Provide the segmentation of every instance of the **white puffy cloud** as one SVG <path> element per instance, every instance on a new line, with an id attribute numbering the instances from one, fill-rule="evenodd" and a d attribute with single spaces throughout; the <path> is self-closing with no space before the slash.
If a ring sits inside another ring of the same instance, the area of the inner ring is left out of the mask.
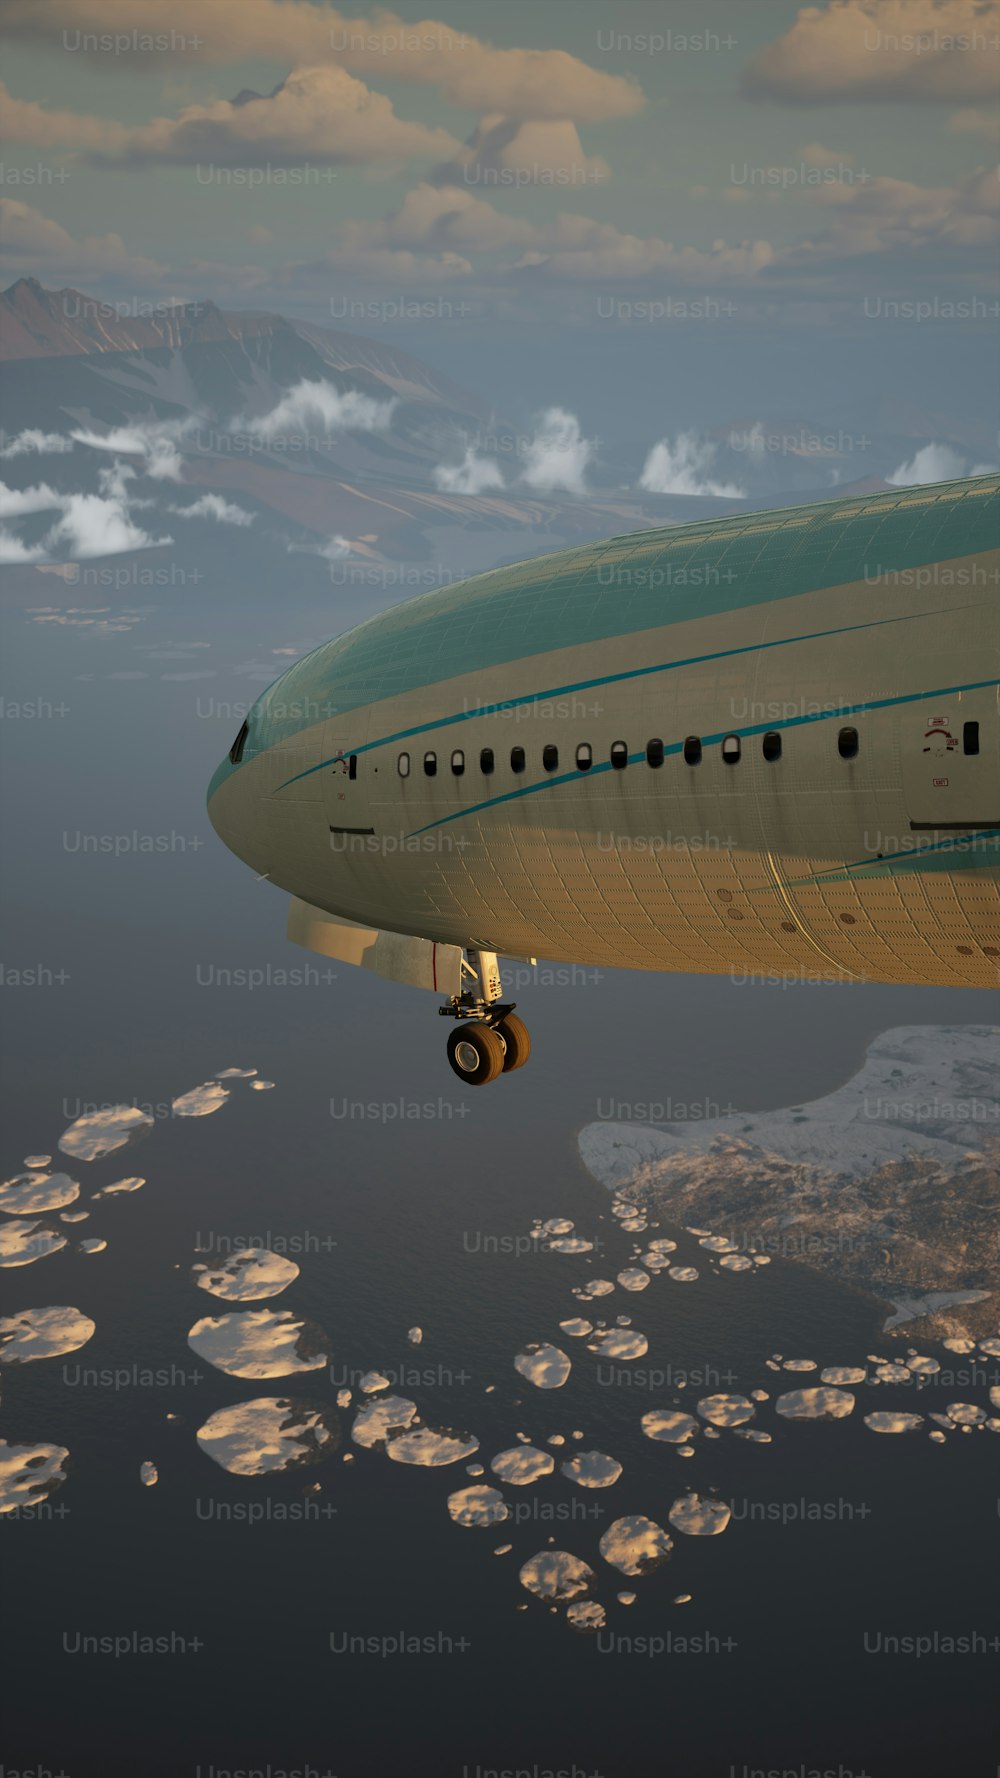
<path id="1" fill-rule="evenodd" d="M 268 440 L 278 436 L 307 435 L 311 426 L 326 435 L 340 431 L 353 430 L 368 432 L 384 431 L 388 428 L 396 403 L 395 398 L 382 401 L 354 390 L 340 391 L 331 382 L 302 379 L 265 415 L 254 418 L 244 417 L 231 423 L 233 430 L 245 430 Z"/>
<path id="2" fill-rule="evenodd" d="M 102 434 L 88 428 L 75 429 L 71 434 L 72 440 L 91 448 L 138 456 L 143 460 L 143 473 L 153 479 L 181 481 L 182 461 L 180 446 L 184 440 L 199 424 L 195 416 L 180 421 L 155 420 L 133 422 L 113 428 Z"/>
<path id="3" fill-rule="evenodd" d="M 23 489 L 10 488 L 0 481 L 0 518 L 20 516 L 58 508 L 63 496 L 46 483 Z"/>
<path id="4" fill-rule="evenodd" d="M 653 446 L 648 455 L 638 483 L 645 491 L 657 494 L 709 495 L 721 498 L 743 499 L 746 491 L 735 484 L 716 481 L 708 473 L 715 459 L 717 447 L 709 441 L 699 440 L 694 433 L 680 432 L 674 440 L 664 439 Z"/>
<path id="5" fill-rule="evenodd" d="M 349 541 L 339 534 L 335 534 L 326 543 L 315 545 L 304 545 L 290 542 L 286 545 L 288 553 L 305 553 L 318 556 L 327 561 L 341 560 L 352 554 L 352 547 Z"/>
<path id="6" fill-rule="evenodd" d="M 609 164 L 600 156 L 589 156 L 584 152 L 575 123 L 570 119 L 523 119 L 492 115 L 482 118 L 465 145 L 450 162 L 436 170 L 433 177 L 438 184 L 517 188 L 534 185 L 563 188 L 584 187 L 605 182 L 610 176 Z"/>
<path id="7" fill-rule="evenodd" d="M 495 462 L 488 458 L 477 456 L 475 447 L 469 446 L 460 465 L 455 466 L 441 465 L 434 470 L 434 482 L 441 491 L 462 494 L 477 495 L 492 489 L 501 488 L 505 485 L 503 475 Z"/>
<path id="8" fill-rule="evenodd" d="M 206 493 L 190 505 L 184 507 L 175 505 L 170 508 L 171 512 L 184 519 L 208 518 L 221 523 L 245 528 L 253 523 L 256 515 L 214 493 Z"/>
<path id="9" fill-rule="evenodd" d="M 129 61 L 130 73 L 159 72 L 165 61 L 230 62 L 234 54 L 234 30 L 240 57 L 300 66 L 330 62 L 382 79 L 434 86 L 453 106 L 479 113 L 496 112 L 522 117 L 571 118 L 583 123 L 636 114 L 644 100 L 635 81 L 591 66 L 562 49 L 498 48 L 448 24 L 431 19 L 404 21 L 389 10 L 378 10 L 373 17 L 350 17 L 334 7 L 305 0 L 241 0 L 236 13 L 231 0 L 143 0 L 140 17 L 123 20 L 121 0 L 47 0 L 43 9 L 33 0 L 6 0 L 5 25 L 9 33 L 49 43 L 64 31 L 79 32 L 81 54 L 87 52 L 87 34 L 144 32 L 163 36 L 157 55 L 134 54 Z"/>
<path id="10" fill-rule="evenodd" d="M 803 7 L 788 30 L 754 57 L 743 75 L 744 87 L 750 94 L 793 104 L 850 100 L 961 101 L 995 96 L 1000 68 L 997 52 L 1000 12 L 995 0 L 829 0 L 828 5 Z"/>
<path id="11" fill-rule="evenodd" d="M 541 414 L 534 433 L 525 446 L 520 480 L 538 492 L 562 491 L 581 496 L 586 493 L 585 475 L 595 453 L 594 444 L 582 436 L 578 419 L 564 409 L 553 407 Z"/>
<path id="12" fill-rule="evenodd" d="M 20 100 L 10 94 L 4 82 L 0 80 L 0 136 L 7 142 L 46 148 L 73 147 L 108 150 L 121 145 L 127 134 L 125 127 L 111 119 L 90 116 L 64 111 L 47 111 L 44 106 L 32 100 Z"/>
<path id="13" fill-rule="evenodd" d="M 121 500 L 89 494 L 70 494 L 61 498 L 62 515 L 44 538 L 44 546 L 51 555 L 68 554 L 78 559 L 114 554 L 171 544 L 171 537 L 153 538 L 134 524 Z"/>
<path id="14" fill-rule="evenodd" d="M 33 563 L 44 558 L 45 552 L 43 545 L 27 545 L 6 527 L 0 524 L 0 565 L 20 565 Z"/>
<path id="15" fill-rule="evenodd" d="M 37 274 L 42 270 L 48 275 L 74 278 L 121 273 L 137 283 L 162 285 L 167 269 L 157 261 L 129 253 L 120 235 L 116 233 L 77 239 L 65 228 L 33 207 L 19 200 L 0 197 L 0 258 L 11 270 Z"/>
<path id="16" fill-rule="evenodd" d="M 965 477 L 991 473 L 996 469 L 996 465 L 982 464 L 970 466 L 968 460 L 949 445 L 932 442 L 917 450 L 912 459 L 899 465 L 886 479 L 893 486 L 910 486 L 948 481 Z"/>
<path id="17" fill-rule="evenodd" d="M 64 454 L 72 451 L 73 445 L 72 440 L 59 434 L 46 433 L 34 428 L 29 428 L 22 431 L 0 446 L 0 459 L 10 459 L 29 454 Z"/>

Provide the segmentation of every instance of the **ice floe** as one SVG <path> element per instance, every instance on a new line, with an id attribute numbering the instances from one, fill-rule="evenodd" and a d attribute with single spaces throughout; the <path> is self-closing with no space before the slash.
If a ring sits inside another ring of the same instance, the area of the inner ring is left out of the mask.
<path id="1" fill-rule="evenodd" d="M 506 1483 L 521 1486 L 530 1484 L 554 1471 L 554 1460 L 551 1455 L 529 1444 L 522 1444 L 500 1452 L 490 1462 L 491 1471 Z"/>
<path id="2" fill-rule="evenodd" d="M 199 1117 L 212 1114 L 228 1101 L 230 1094 L 228 1089 L 218 1080 L 209 1080 L 179 1096 L 172 1101 L 171 1110 L 173 1115 L 179 1117 Z"/>
<path id="3" fill-rule="evenodd" d="M 500 1492 L 488 1486 L 475 1486 L 456 1491 L 448 1496 L 447 1505 L 449 1515 L 456 1524 L 468 1527 L 487 1528 L 509 1518 L 509 1509 Z"/>
<path id="4" fill-rule="evenodd" d="M 27 1265 L 67 1246 L 67 1236 L 38 1220 L 26 1221 L 14 1220 L 0 1225 L 0 1268 L 14 1268 Z"/>
<path id="5" fill-rule="evenodd" d="M 0 1439 L 0 1515 L 37 1506 L 48 1498 L 65 1480 L 69 1451 L 58 1444 L 15 1444 Z"/>
<path id="6" fill-rule="evenodd" d="M 677 1531 L 689 1536 L 716 1536 L 725 1530 L 731 1520 L 731 1509 L 725 1502 L 692 1492 L 675 1500 L 669 1510 L 668 1521 Z"/>
<path id="7" fill-rule="evenodd" d="M 723 1427 L 727 1428 L 740 1426 L 753 1418 L 755 1411 L 754 1403 L 742 1394 L 716 1394 L 697 1401 L 697 1413 L 714 1427 Z"/>
<path id="8" fill-rule="evenodd" d="M 353 1442 L 364 1448 L 372 1449 L 385 1444 L 390 1437 L 411 1427 L 417 1416 L 417 1405 L 411 1399 L 392 1395 L 369 1401 L 359 1411 L 352 1426 L 351 1437 Z"/>
<path id="9" fill-rule="evenodd" d="M 841 1366 L 829 1366 L 821 1370 L 820 1375 L 821 1383 L 827 1385 L 851 1385 L 864 1384 L 867 1379 L 867 1370 L 863 1367 Z"/>
<path id="10" fill-rule="evenodd" d="M 561 1349 L 549 1343 L 533 1343 L 526 1346 L 514 1359 L 514 1368 L 537 1388 L 547 1390 L 562 1387 L 569 1376 L 572 1368 L 571 1360 Z"/>
<path id="11" fill-rule="evenodd" d="M 648 1340 L 645 1335 L 635 1331 L 618 1328 L 602 1330 L 598 1329 L 587 1341 L 587 1349 L 600 1357 L 626 1361 L 644 1356 L 648 1351 Z"/>
<path id="12" fill-rule="evenodd" d="M 571 1337 L 584 1337 L 593 1332 L 593 1323 L 583 1318 L 575 1317 L 560 1322 L 559 1326 L 561 1331 Z"/>
<path id="13" fill-rule="evenodd" d="M 519 1577 L 523 1587 L 536 1596 L 548 1601 L 571 1600 L 586 1592 L 594 1578 L 594 1573 L 587 1563 L 569 1552 L 553 1548 L 539 1552 L 521 1566 Z"/>
<path id="14" fill-rule="evenodd" d="M 238 1311 L 221 1317 L 206 1317 L 195 1323 L 188 1334 L 188 1344 L 197 1355 L 227 1374 L 252 1379 L 277 1377 L 321 1369 L 330 1362 L 328 1337 L 318 1325 L 299 1318 L 290 1309 Z"/>
<path id="15" fill-rule="evenodd" d="M 458 1461 L 474 1453 L 479 1447 L 479 1441 L 474 1435 L 445 1428 L 421 1427 L 392 1434 L 386 1444 L 386 1454 L 393 1462 L 421 1467 L 441 1467 Z"/>
<path id="16" fill-rule="evenodd" d="M 597 1601 L 587 1600 L 578 1600 L 567 1605 L 566 1616 L 567 1621 L 574 1630 L 582 1633 L 593 1632 L 603 1627 L 606 1622 L 606 1611 L 604 1606 Z"/>
<path id="17" fill-rule="evenodd" d="M 821 1386 L 790 1391 L 779 1396 L 775 1404 L 776 1412 L 784 1418 L 794 1420 L 831 1420 L 846 1417 L 854 1410 L 855 1398 L 852 1392 L 835 1387 Z"/>
<path id="18" fill-rule="evenodd" d="M 65 1174 L 34 1171 L 14 1176 L 0 1184 L 0 1212 L 15 1215 L 28 1215 L 60 1209 L 78 1200 L 80 1189 L 78 1183 Z"/>
<path id="19" fill-rule="evenodd" d="M 258 1397 L 215 1411 L 195 1434 L 201 1450 L 231 1474 L 243 1476 L 270 1475 L 316 1462 L 336 1450 L 340 1432 L 330 1411 L 316 1403 L 280 1397 Z"/>
<path id="20" fill-rule="evenodd" d="M 920 1429 L 924 1423 L 923 1415 L 908 1412 L 883 1410 L 870 1413 L 864 1416 L 864 1424 L 872 1431 L 881 1434 L 899 1434 Z"/>
<path id="21" fill-rule="evenodd" d="M 294 1261 L 263 1248 L 252 1248 L 235 1252 L 214 1265 L 196 1264 L 192 1269 L 192 1275 L 199 1288 L 221 1299 L 235 1301 L 250 1301 L 271 1298 L 281 1293 L 300 1275 L 300 1268 Z"/>
<path id="22" fill-rule="evenodd" d="M 155 1486 L 160 1478 L 156 1464 L 149 1459 L 140 1463 L 140 1480 L 143 1486 L 150 1487 Z"/>
<path id="23" fill-rule="evenodd" d="M 628 1515 L 615 1520 L 602 1535 L 599 1545 L 600 1552 L 605 1561 L 630 1577 L 648 1573 L 666 1559 L 673 1547 L 673 1541 L 659 1524 L 644 1515 Z"/>
<path id="24" fill-rule="evenodd" d="M 124 1194 L 131 1194 L 139 1190 L 147 1182 L 143 1176 L 129 1176 L 111 1183 L 92 1194 L 92 1200 L 98 1200 Z"/>
<path id="25" fill-rule="evenodd" d="M 561 1465 L 561 1474 L 583 1488 L 598 1489 L 612 1486 L 622 1474 L 622 1466 L 614 1457 L 598 1451 L 580 1451 Z"/>
<path id="26" fill-rule="evenodd" d="M 651 1282 L 649 1274 L 641 1268 L 634 1267 L 625 1269 L 617 1274 L 617 1281 L 624 1289 L 634 1292 L 644 1290 Z"/>
<path id="27" fill-rule="evenodd" d="M 0 1319 L 0 1364 L 14 1365 L 61 1355 L 77 1350 L 87 1343 L 95 1333 L 96 1323 L 75 1308 L 64 1306 L 47 1306 L 24 1310 Z"/>
<path id="28" fill-rule="evenodd" d="M 642 1415 L 642 1430 L 646 1438 L 675 1445 L 683 1445 L 699 1431 L 698 1424 L 693 1415 L 674 1409 L 654 1409 Z"/>
<path id="29" fill-rule="evenodd" d="M 136 1141 L 153 1127 L 153 1117 L 132 1105 L 114 1105 L 84 1114 L 76 1119 L 61 1136 L 58 1143 L 60 1151 L 81 1160 L 94 1161 Z"/>

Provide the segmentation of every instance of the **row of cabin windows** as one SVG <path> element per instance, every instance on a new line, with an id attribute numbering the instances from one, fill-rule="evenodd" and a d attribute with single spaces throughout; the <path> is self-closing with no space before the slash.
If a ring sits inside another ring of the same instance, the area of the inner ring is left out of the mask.
<path id="1" fill-rule="evenodd" d="M 860 748 L 859 732 L 854 726 L 844 726 L 838 731 L 837 744 L 840 757 L 849 760 L 857 758 Z M 768 731 L 761 737 L 761 751 L 765 761 L 774 762 L 782 757 L 782 735 L 780 731 Z M 742 755 L 742 739 L 737 733 L 724 736 L 721 745 L 722 760 L 729 765 L 738 763 Z M 701 737 L 689 736 L 684 741 L 682 751 L 684 761 L 691 766 L 700 764 L 704 753 Z M 963 727 L 963 749 L 968 756 L 979 753 L 979 722 L 966 722 Z M 654 769 L 664 765 L 665 749 L 663 739 L 655 738 L 647 742 L 645 752 L 646 763 Z M 615 769 L 623 769 L 628 763 L 628 744 L 624 741 L 614 741 L 610 749 L 610 764 Z M 586 773 L 593 765 L 593 751 L 590 743 L 579 743 L 575 753 L 576 770 Z M 559 765 L 559 747 L 550 743 L 542 748 L 542 765 L 546 771 L 555 772 Z M 516 745 L 510 750 L 510 768 L 516 774 L 524 773 L 527 762 L 524 746 Z M 486 777 L 496 770 L 496 757 L 493 748 L 482 748 L 479 757 L 480 772 Z M 464 750 L 456 749 L 450 755 L 452 775 L 462 776 L 467 768 Z M 429 751 L 422 756 L 425 776 L 432 777 L 438 773 L 437 752 Z M 398 755 L 398 772 L 402 778 L 410 774 L 410 754 L 404 751 Z"/>

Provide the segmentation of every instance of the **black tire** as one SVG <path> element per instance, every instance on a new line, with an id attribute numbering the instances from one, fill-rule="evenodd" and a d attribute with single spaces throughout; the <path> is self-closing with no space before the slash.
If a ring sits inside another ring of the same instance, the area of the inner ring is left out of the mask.
<path id="1" fill-rule="evenodd" d="M 497 1028 L 507 1048 L 503 1064 L 503 1073 L 522 1067 L 531 1054 L 531 1041 L 529 1032 L 523 1021 L 516 1014 L 511 1013 L 501 1020 Z"/>
<path id="2" fill-rule="evenodd" d="M 490 1083 L 502 1073 L 506 1054 L 503 1040 L 494 1029 L 483 1023 L 461 1021 L 449 1037 L 447 1046 L 448 1060 L 453 1070 L 466 1084 L 476 1086 Z"/>

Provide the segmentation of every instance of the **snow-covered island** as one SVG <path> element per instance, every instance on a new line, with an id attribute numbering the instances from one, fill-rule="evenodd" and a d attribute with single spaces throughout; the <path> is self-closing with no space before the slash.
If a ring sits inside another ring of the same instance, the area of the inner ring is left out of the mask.
<path id="1" fill-rule="evenodd" d="M 923 1320 L 923 1332 L 944 1336 L 993 1330 L 1000 1285 L 1000 1026 L 894 1028 L 873 1039 L 859 1072 L 822 1099 L 778 1110 L 729 1114 L 697 1123 L 652 1125 L 602 1120 L 585 1125 L 577 1138 L 582 1159 L 592 1174 L 615 1193 L 655 1207 L 660 1215 L 680 1225 L 700 1225 L 730 1237 L 736 1247 L 806 1263 L 878 1296 L 892 1306 L 887 1328 Z"/>

